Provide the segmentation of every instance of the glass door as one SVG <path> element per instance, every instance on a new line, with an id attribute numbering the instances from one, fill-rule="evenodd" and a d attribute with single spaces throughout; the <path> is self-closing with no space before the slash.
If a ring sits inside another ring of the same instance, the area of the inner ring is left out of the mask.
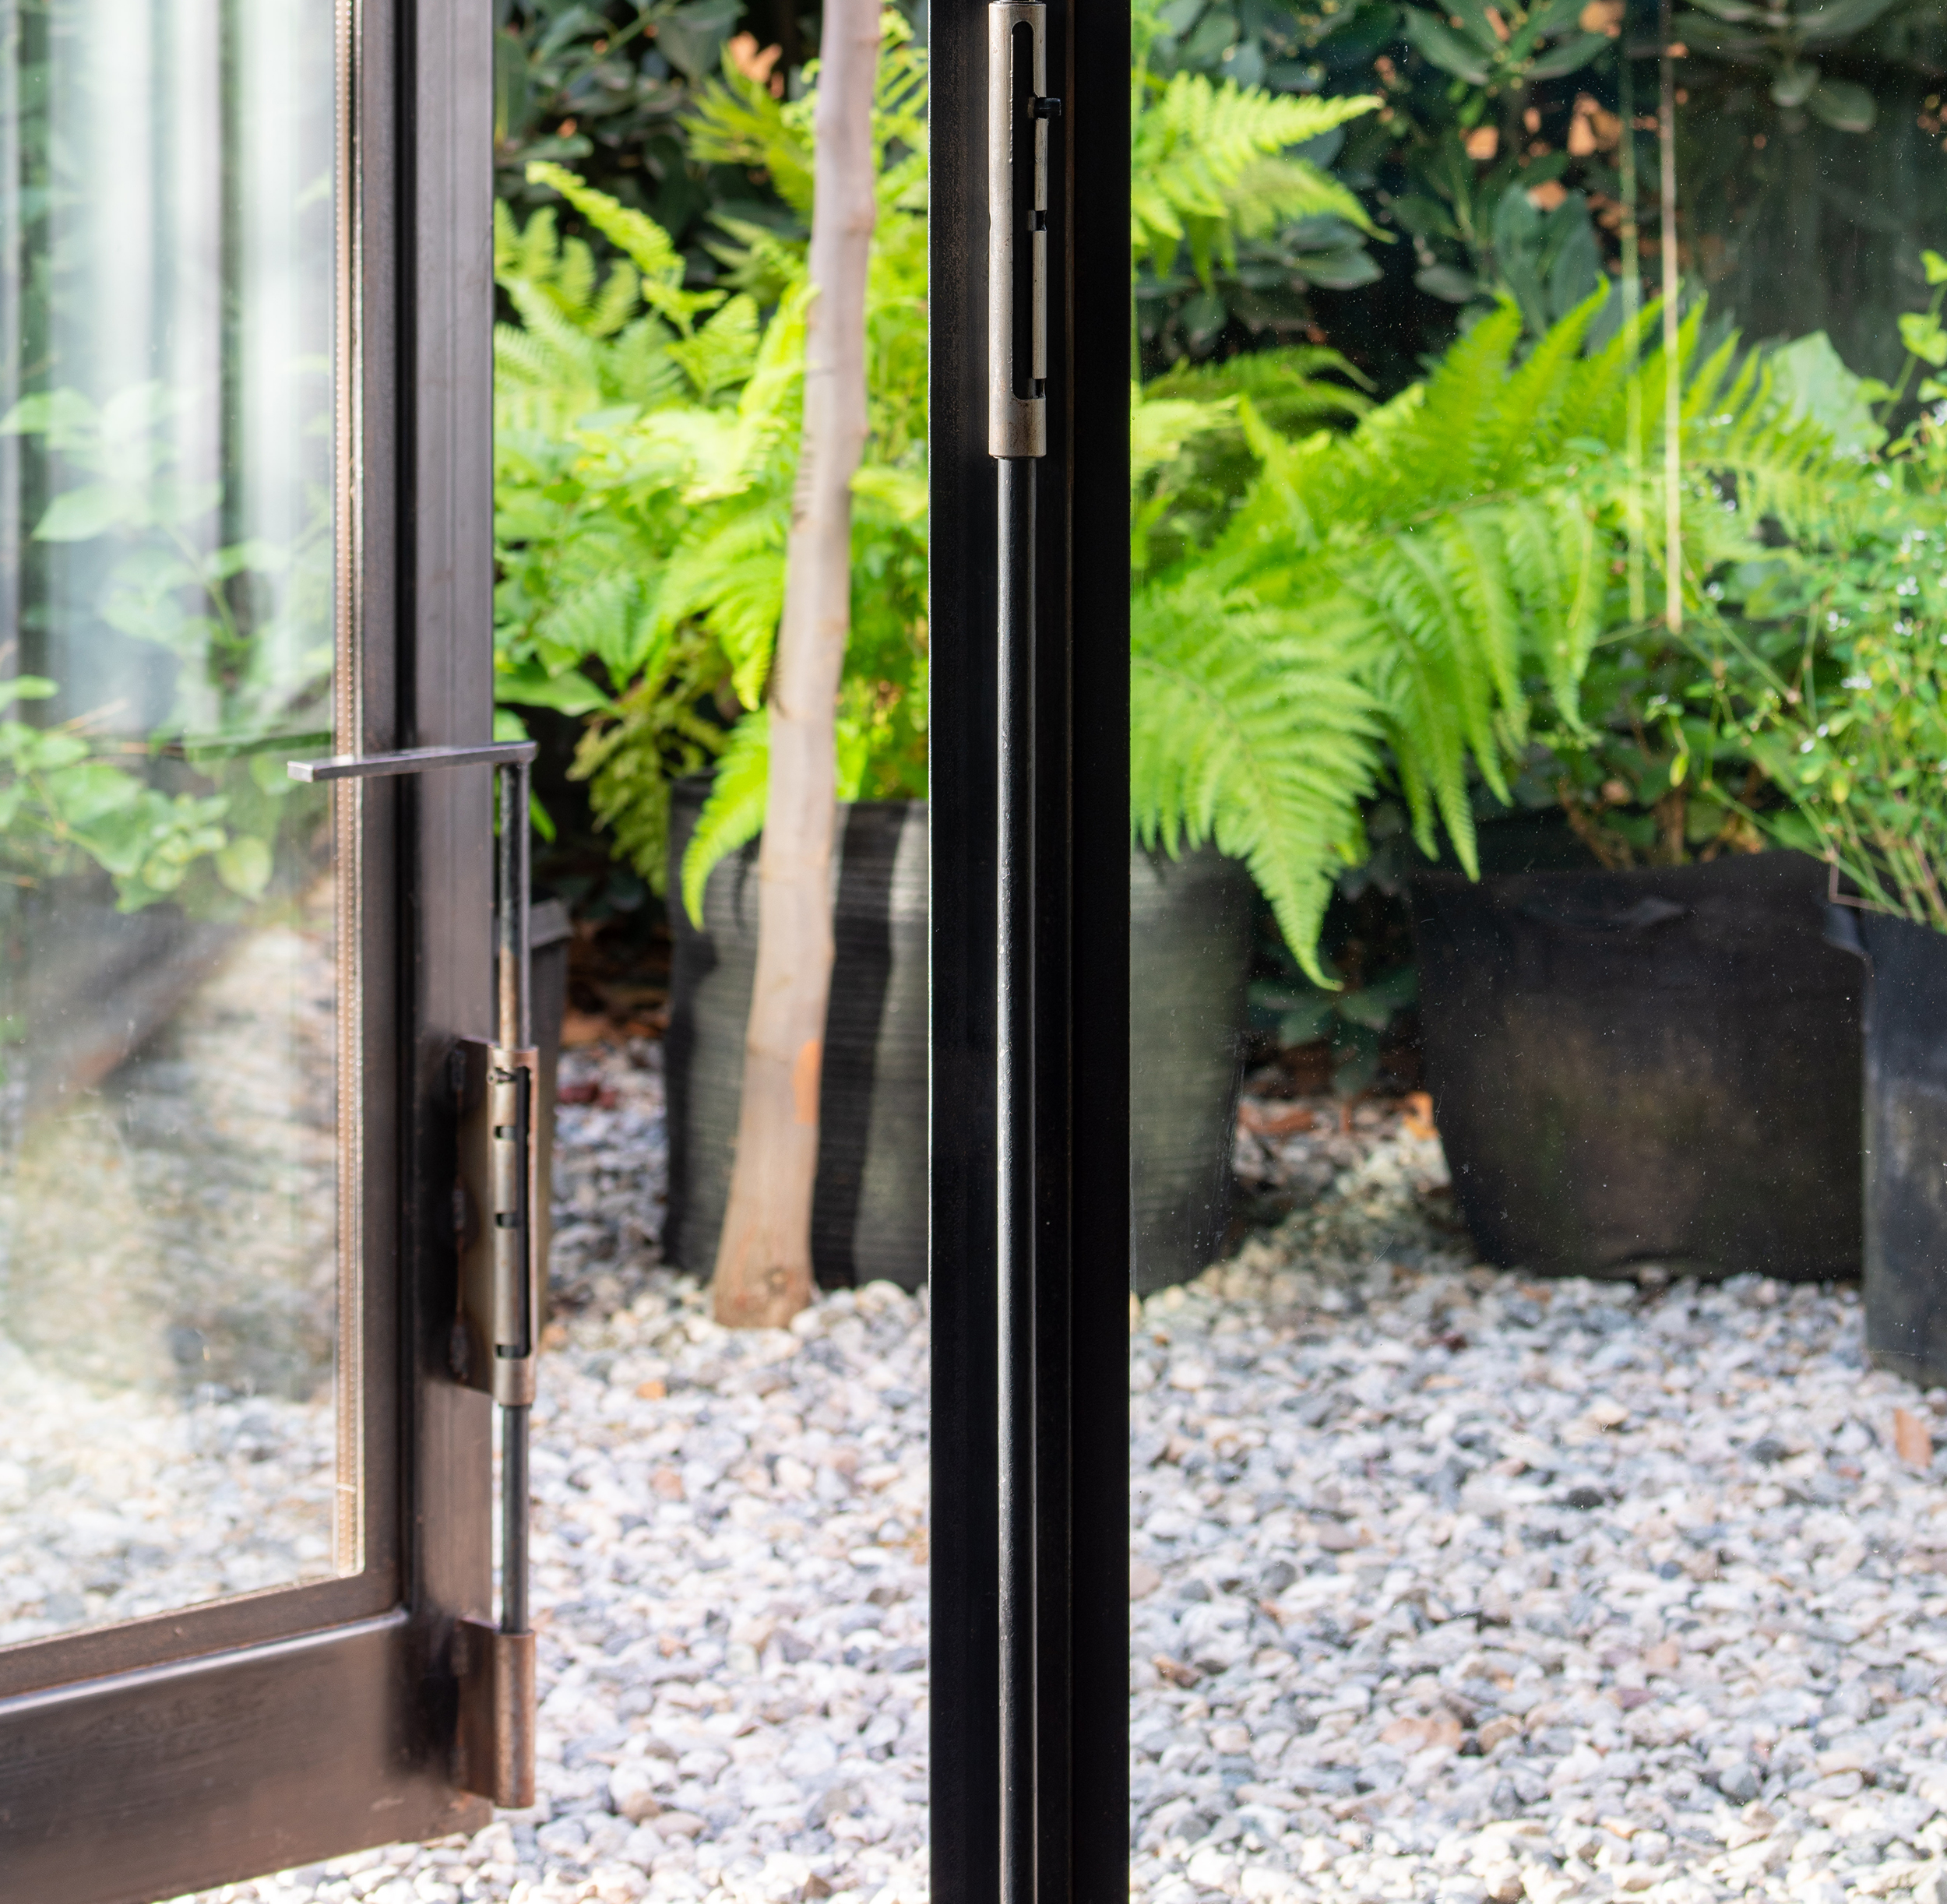
<path id="1" fill-rule="evenodd" d="M 1942 1328 L 1940 558 L 1947 240 L 1938 18 L 1921 5 L 1586 5 L 1239 7 L 1135 8 L 1132 693 L 1133 1187 L 1128 1624 L 1134 1898 L 1822 1899 L 1925 1890 L 1947 1842 L 1938 1765 Z"/>
<path id="2" fill-rule="evenodd" d="M 143 1899 L 484 1816 L 455 1772 L 456 1617 L 490 1615 L 490 1406 L 449 1370 L 455 1304 L 453 1040 L 492 1036 L 491 802 L 481 766 L 428 780 L 301 784 L 290 761 L 489 739 L 487 503 L 488 32 L 454 8 L 234 4 L 229 0 L 25 0 L 0 8 L 0 1859 L 10 1885 L 50 1899 Z M 403 80 L 394 49 L 421 34 L 438 50 Z"/>
<path id="3" fill-rule="evenodd" d="M 340 1246 L 338 1193 L 353 1162 L 357 1082 L 340 1066 L 343 1006 L 357 977 L 340 951 L 339 852 L 329 795 L 290 780 L 285 758 L 329 744 L 337 660 L 335 23 L 314 9 L 131 8 L 87 12 L 22 8 L 11 19 L 3 415 L 9 642 L 3 1018 L 9 1043 L 1 1310 L 15 1410 L 0 1549 L 0 1643 L 12 1644 L 358 1571 L 362 1560 L 354 1407 L 359 1359 L 341 1324 L 359 1312 L 356 1249 Z"/>

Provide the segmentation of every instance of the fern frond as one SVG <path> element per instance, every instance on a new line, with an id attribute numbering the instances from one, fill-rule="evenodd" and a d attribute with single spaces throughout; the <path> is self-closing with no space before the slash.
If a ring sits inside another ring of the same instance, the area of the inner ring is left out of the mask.
<path id="1" fill-rule="evenodd" d="M 1191 243 L 1206 280 L 1213 253 L 1232 259 L 1238 237 L 1259 235 L 1302 216 L 1335 216 L 1371 235 L 1378 235 L 1355 195 L 1308 160 L 1287 156 L 1289 150 L 1378 107 L 1380 100 L 1371 95 L 1334 98 L 1281 94 L 1212 81 L 1202 75 L 1183 71 L 1154 93 L 1139 85 L 1132 138 L 1131 209 L 1132 250 L 1165 274 L 1185 240 Z"/>
<path id="2" fill-rule="evenodd" d="M 763 828 L 768 794 L 769 731 L 768 709 L 756 708 L 746 713 L 733 729 L 718 760 L 710 791 L 685 851 L 681 868 L 681 899 L 693 924 L 702 927 L 703 893 L 710 873 L 719 862 L 755 838 Z"/>
<path id="3" fill-rule="evenodd" d="M 666 354 L 688 376 L 699 401 L 712 403 L 720 392 L 748 381 L 755 367 L 759 339 L 758 311 L 753 298 L 741 294 L 731 299 L 691 336 L 670 343 Z"/>
<path id="4" fill-rule="evenodd" d="M 603 568 L 590 580 L 564 593 L 536 625 L 536 634 L 555 647 L 576 655 L 594 654 L 604 663 L 613 681 L 632 679 L 642 664 L 649 632 L 643 620 L 643 584 L 631 570 Z"/>
<path id="5" fill-rule="evenodd" d="M 640 273 L 639 292 L 644 301 L 687 334 L 699 313 L 714 308 L 724 297 L 719 291 L 688 292 L 681 288 L 686 266 L 669 234 L 651 218 L 589 185 L 567 168 L 546 160 L 534 160 L 526 171 L 529 182 L 546 185 L 560 193 L 593 226 L 628 257 Z"/>
<path id="6" fill-rule="evenodd" d="M 1322 985 L 1331 983 L 1318 964 L 1315 947 L 1336 868 L 1356 856 L 1362 835 L 1359 801 L 1377 784 L 1379 711 L 1357 676 L 1361 653 L 1307 632 L 1298 620 L 1224 596 L 1195 573 L 1179 582 L 1140 591 L 1132 604 L 1131 780 L 1132 827 L 1138 841 L 1174 854 L 1208 840 L 1246 862 L 1308 973 Z"/>
<path id="7" fill-rule="evenodd" d="M 782 497 L 746 498 L 690 535 L 672 552 L 662 573 L 654 625 L 664 630 L 692 618 L 700 619 L 718 642 L 730 663 L 731 683 L 746 709 L 760 705 L 783 609 L 787 509 Z"/>

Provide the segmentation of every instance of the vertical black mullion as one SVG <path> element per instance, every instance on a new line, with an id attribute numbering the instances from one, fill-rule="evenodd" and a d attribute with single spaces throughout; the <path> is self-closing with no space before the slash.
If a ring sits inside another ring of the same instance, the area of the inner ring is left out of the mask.
<path id="1" fill-rule="evenodd" d="M 1000 1449 L 1031 1407 L 1033 1886 L 1039 1904 L 1119 1900 L 1127 1892 L 1128 1289 L 1128 14 L 1123 0 L 1049 0 L 1049 90 L 1062 100 L 1049 213 L 1049 453 L 1034 470 L 1037 625 L 1032 724 L 1032 957 L 1006 981 L 1026 997 L 1033 1136 L 1028 1157 L 1002 1160 L 994 1142 L 1002 1078 L 995 1006 L 1004 988 L 995 912 L 1000 478 L 986 445 L 986 0 L 935 4 L 932 157 L 933 1883 L 939 1904 L 990 1904 L 1002 1892 Z M 999 1170 L 1030 1201 L 1034 1223 L 1033 1367 L 1009 1371 L 1026 1394 L 1001 1392 Z"/>
<path id="2" fill-rule="evenodd" d="M 1050 479 L 1065 501 L 1062 588 L 1067 616 L 1069 936 L 1065 971 L 1069 1103 L 1067 1220 L 1071 1242 L 1064 1353 L 1068 1381 L 1067 1651 L 1069 1888 L 1072 1904 L 1124 1904 L 1128 1845 L 1128 388 L 1125 353 L 1130 290 L 1128 0 L 1051 0 L 1051 88 L 1065 98 L 1049 248 L 1055 269 L 1050 333 L 1062 340 L 1061 385 L 1051 385 Z"/>
<path id="3" fill-rule="evenodd" d="M 1035 798 L 1043 754 L 1035 718 L 1042 701 L 1037 665 L 1044 651 L 1037 642 L 1036 462 L 1022 459 L 996 464 L 998 590 L 995 747 L 998 860 L 996 882 L 996 1294 L 998 1477 L 1000 1904 L 1035 1904 L 1041 1835 L 1041 1705 L 1036 1695 L 1038 1636 L 1047 1570 L 1039 1512 L 1044 1499 L 1039 1341 L 1046 1225 L 1038 1136 L 1044 1110 L 1041 1057 L 1046 1047 L 1035 954 L 1040 935 L 1044 834 Z"/>
<path id="4" fill-rule="evenodd" d="M 1000 1891 L 995 1176 L 995 634 L 997 624 L 995 473 L 986 443 L 986 0 L 936 0 L 930 16 L 931 579 L 931 1273 L 932 1427 L 931 1855 L 935 1904 L 993 1904 Z"/>
<path id="5" fill-rule="evenodd" d="M 1037 618 L 1033 787 L 1036 879 L 1033 958 L 1036 1028 L 1035 1184 L 1035 1543 L 1036 1904 L 1068 1903 L 1073 1881 L 1072 1634 L 1069 1612 L 1072 1579 L 1071 1374 L 1074 1103 L 1071 961 L 1074 946 L 1072 707 L 1072 503 L 1068 487 L 1074 445 L 1067 399 L 1076 355 L 1061 315 L 1073 272 L 1067 249 L 1074 230 L 1062 139 L 1050 136 L 1047 223 L 1048 369 L 1047 454 L 1035 467 L 1040 506 L 1034 577 Z M 1049 0 L 1045 31 L 1047 92 L 1059 99 L 1069 92 L 1062 79 L 1071 22 L 1067 0 Z"/>

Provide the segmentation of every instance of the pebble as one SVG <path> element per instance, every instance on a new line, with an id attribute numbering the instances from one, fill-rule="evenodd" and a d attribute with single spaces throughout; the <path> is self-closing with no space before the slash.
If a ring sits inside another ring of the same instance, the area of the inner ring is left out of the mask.
<path id="1" fill-rule="evenodd" d="M 1938 1424 L 1947 1402 L 1866 1366 L 1856 1290 L 1735 1281 L 1543 1282 L 1474 1264 L 1451 1214 L 1439 1144 L 1392 1118 L 1362 1139 L 1327 1188 L 1197 1282 L 1132 1307 L 1132 1896 L 1149 1904 L 1329 1899 L 1712 1904 L 1722 1899 L 1947 1904 L 1947 1505 L 1942 1463 L 1895 1415 Z M 463 1840 L 388 1849 L 207 1894 L 202 1904 L 322 1904 L 358 1899 L 916 1904 L 926 1895 L 926 1302 L 882 1285 L 826 1296 L 789 1330 L 734 1336 L 714 1328 L 698 1286 L 657 1265 L 628 1117 L 653 1118 L 655 1047 L 571 1054 L 563 1075 L 607 1081 L 612 1093 L 561 1114 L 556 1322 L 534 1424 L 534 1591 L 543 1695 L 539 1804 Z"/>
<path id="2" fill-rule="evenodd" d="M 335 1064 L 329 881 L 281 920 L 234 935 L 135 1053 L 100 1081 L 63 1093 L 58 1112 L 23 1118 L 23 1075 L 0 1077 L 0 1389 L 9 1402 L 0 1462 L 0 1645 L 333 1575 L 337 1472 L 333 1366 L 336 1329 Z"/>

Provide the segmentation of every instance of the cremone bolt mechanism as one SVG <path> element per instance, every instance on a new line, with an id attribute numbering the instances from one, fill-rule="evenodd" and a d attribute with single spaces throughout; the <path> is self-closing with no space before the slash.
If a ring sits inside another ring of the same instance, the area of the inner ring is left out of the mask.
<path id="1" fill-rule="evenodd" d="M 1036 484 L 1047 444 L 1047 229 L 1050 125 L 1061 104 L 1047 94 L 1047 6 L 1039 0 L 994 0 L 988 8 L 988 448 L 997 464 L 998 555 L 996 1024 L 999 1434 L 1000 1869 L 1002 1904 L 1031 1904 L 1037 1892 L 1035 1759 L 1041 1721 L 1037 1698 L 1036 1528 L 1039 1508 L 1035 1399 L 1037 1387 L 1035 1151 L 1034 850 L 1036 700 Z"/>
<path id="2" fill-rule="evenodd" d="M 291 779 L 312 784 L 411 776 L 431 770 L 485 764 L 496 769 L 498 818 L 496 921 L 496 1039 L 459 1040 L 451 1058 L 458 1129 L 454 1208 L 458 1257 L 457 1301 L 448 1358 L 453 1378 L 499 1404 L 502 1424 L 501 1612 L 497 1626 L 469 1618 L 456 1622 L 452 1663 L 459 1690 L 459 1783 L 505 1807 L 534 1802 L 534 1638 L 528 1622 L 529 1439 L 541 1282 L 537 1249 L 539 1065 L 532 1033 L 529 956 L 529 787 L 533 741 L 421 748 L 287 764 Z"/>

